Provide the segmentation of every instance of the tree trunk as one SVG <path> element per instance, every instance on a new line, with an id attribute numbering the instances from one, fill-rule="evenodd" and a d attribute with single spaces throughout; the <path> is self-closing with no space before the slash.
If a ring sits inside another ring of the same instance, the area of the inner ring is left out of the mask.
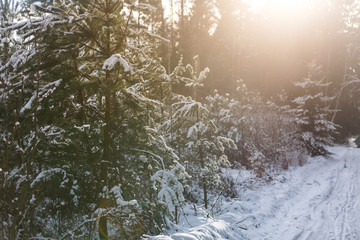
<path id="1" fill-rule="evenodd" d="M 105 186 L 107 185 L 108 165 L 109 162 L 110 138 L 109 126 L 110 122 L 110 101 L 111 101 L 109 93 L 106 93 L 105 98 L 105 120 L 104 133 L 103 148 L 104 152 L 103 153 L 103 159 L 101 163 L 101 174 L 100 178 L 101 180 L 101 184 L 100 182 L 101 187 L 100 191 L 102 191 Z M 107 223 L 107 219 L 106 216 L 101 216 L 99 222 L 99 233 L 100 239 L 108 239 Z M 103 194 L 100 201 L 99 208 L 105 208 L 106 197 Z"/>
<path id="2" fill-rule="evenodd" d="M 110 74 L 107 70 L 105 78 L 105 88 L 106 86 L 105 95 L 105 124 L 104 128 L 103 151 L 103 158 L 101 164 L 101 174 L 100 179 L 101 183 L 100 184 L 101 188 L 100 191 L 102 191 L 102 196 L 100 201 L 99 208 L 106 209 L 106 197 L 104 194 L 103 189 L 107 186 L 108 176 L 108 164 L 110 161 L 110 124 L 111 102 L 111 91 L 110 87 L 111 83 L 110 78 Z M 104 240 L 108 239 L 107 222 L 107 217 L 102 214 L 101 212 L 101 216 L 99 220 L 99 232 L 100 240 Z M 105 55 L 108 59 L 111 55 L 111 38 L 109 28 L 107 28 L 106 37 L 107 38 Z M 109 10 L 109 2 L 105 0 L 106 17 L 107 27 L 109 27 L 109 12 L 106 10 Z"/>
<path id="3" fill-rule="evenodd" d="M 207 185 L 206 178 L 207 177 L 203 176 L 203 179 L 201 179 L 203 187 L 203 193 L 205 209 L 207 209 L 208 206 L 207 201 Z M 204 169 L 205 165 L 204 159 L 203 152 L 201 144 L 199 144 L 198 150 L 199 152 L 199 156 L 201 169 Z M 200 120 L 199 113 L 199 109 L 197 109 L 196 114 L 197 122 L 198 124 Z M 197 134 L 197 139 L 199 143 L 201 142 L 201 136 L 199 130 Z M 197 93 L 196 88 L 194 89 L 195 101 L 197 101 Z"/>

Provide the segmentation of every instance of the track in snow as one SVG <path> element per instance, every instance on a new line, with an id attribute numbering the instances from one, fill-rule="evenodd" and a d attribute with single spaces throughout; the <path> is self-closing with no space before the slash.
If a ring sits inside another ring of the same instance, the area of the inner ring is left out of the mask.
<path id="1" fill-rule="evenodd" d="M 201 215 L 194 214 L 191 210 L 187 210 L 187 218 L 179 221 L 184 223 L 176 230 L 171 231 L 166 235 L 161 235 L 150 238 L 156 240 L 194 240 L 198 239 L 213 240 L 313 240 L 360 240 L 360 149 L 344 147 L 335 147 L 330 149 L 334 154 L 327 159 L 320 157 L 309 159 L 309 163 L 304 166 L 292 169 L 282 174 L 269 184 L 261 184 L 250 189 L 242 190 L 242 195 L 240 199 L 235 199 L 230 202 L 223 202 L 222 213 L 214 219 L 207 218 Z"/>
<path id="2" fill-rule="evenodd" d="M 303 172 L 301 178 L 289 180 L 287 188 L 282 194 L 286 196 L 281 202 L 281 206 L 277 209 L 273 217 L 265 219 L 258 232 L 254 231 L 250 239 L 319 240 L 360 240 L 360 149 L 348 148 L 334 148 L 336 153 L 322 164 L 314 165 L 314 169 L 309 169 L 308 172 Z"/>

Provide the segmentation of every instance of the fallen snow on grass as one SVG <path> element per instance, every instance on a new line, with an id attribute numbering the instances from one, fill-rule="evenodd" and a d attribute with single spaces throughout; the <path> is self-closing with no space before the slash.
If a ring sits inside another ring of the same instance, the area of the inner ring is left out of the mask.
<path id="1" fill-rule="evenodd" d="M 241 171 L 246 176 L 239 176 L 239 171 L 231 170 L 231 174 L 238 187 L 240 198 L 222 203 L 216 214 L 209 213 L 200 208 L 195 210 L 196 206 L 186 206 L 180 219 L 180 225 L 163 235 L 151 237 L 152 240 L 167 240 L 174 239 L 178 240 L 213 239 L 221 240 L 225 239 L 242 240 L 240 239 L 263 240 L 296 240 L 312 239 L 325 240 L 360 239 L 360 149 L 337 146 L 330 149 L 334 154 L 326 159 L 322 157 L 310 158 L 308 164 L 302 167 L 294 168 L 278 176 L 269 184 L 259 182 L 249 185 L 245 182 L 253 179 L 249 172 Z"/>

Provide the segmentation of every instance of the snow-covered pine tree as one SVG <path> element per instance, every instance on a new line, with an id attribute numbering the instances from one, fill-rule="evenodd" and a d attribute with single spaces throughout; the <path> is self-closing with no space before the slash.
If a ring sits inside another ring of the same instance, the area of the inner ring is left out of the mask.
<path id="1" fill-rule="evenodd" d="M 245 146 L 249 145 L 252 127 L 251 126 L 251 111 L 259 106 L 261 101 L 252 92 L 248 90 L 243 80 L 237 80 L 236 95 L 232 96 L 229 94 L 222 95 L 216 91 L 211 95 L 207 97 L 207 103 L 210 113 L 211 118 L 218 127 L 217 132 L 220 135 L 226 136 L 234 140 L 234 141 L 237 146 L 236 150 L 228 149 L 228 157 L 232 164 L 241 164 L 250 167 L 247 161 L 246 150 Z"/>
<path id="2" fill-rule="evenodd" d="M 313 156 L 324 155 L 329 155 L 330 153 L 325 147 L 330 146 L 333 144 L 334 135 L 336 132 L 337 125 L 330 121 L 331 117 L 335 110 L 331 109 L 331 103 L 334 99 L 334 97 L 330 97 L 325 94 L 326 90 L 331 83 L 324 83 L 324 75 L 321 67 L 314 61 L 307 64 L 308 74 L 302 81 L 295 83 L 295 86 L 301 88 L 303 95 L 293 100 L 295 107 L 294 111 L 296 115 L 296 122 L 300 128 L 297 134 L 299 139 L 307 150 L 309 154 Z"/>
<path id="3" fill-rule="evenodd" d="M 26 219 L 30 219 L 37 205 L 31 203 L 32 193 L 30 185 L 33 177 L 33 171 L 36 165 L 35 160 L 40 152 L 38 148 L 40 142 L 43 137 L 48 136 L 49 130 L 40 127 L 38 123 L 38 110 L 27 112 L 44 99 L 54 87 L 49 85 L 42 87 L 40 82 L 36 76 L 40 75 L 39 69 L 35 67 L 36 58 L 36 54 L 40 52 L 40 46 L 34 38 L 32 41 L 25 42 L 22 37 L 26 30 L 24 25 L 29 22 L 22 20 L 27 17 L 27 12 L 19 1 L 0 1 L 0 62 L 1 122 L 2 120 L 0 131 L 1 139 L 0 148 L 1 155 L 0 159 L 4 169 L 0 174 L 1 182 L 0 191 L 1 213 L 0 217 L 6 224 L 1 225 L 0 229 L 5 239 L 27 238 L 25 232 L 31 231 L 34 221 L 26 222 Z"/>
<path id="4" fill-rule="evenodd" d="M 203 83 L 209 70 L 208 67 L 201 71 L 200 68 L 198 56 L 194 56 L 194 67 L 187 65 L 186 67 L 191 77 L 190 78 L 184 77 L 183 79 L 188 87 L 193 88 L 194 99 L 191 97 L 178 96 L 178 100 L 173 104 L 174 110 L 173 118 L 175 132 L 177 139 L 172 141 L 173 144 L 187 147 L 180 149 L 178 153 L 183 162 L 187 162 L 187 170 L 196 184 L 202 187 L 204 207 L 208 209 L 208 192 L 210 188 L 219 184 L 220 177 L 219 174 L 219 168 L 222 166 L 230 166 L 227 157 L 224 153 L 226 147 L 232 148 L 236 148 L 234 142 L 230 139 L 216 134 L 216 127 L 209 117 L 209 112 L 205 104 L 201 103 L 198 94 L 198 88 L 203 86 Z"/>
<path id="5" fill-rule="evenodd" d="M 277 98 L 272 98 L 267 101 L 263 107 L 265 108 L 262 113 L 262 117 L 259 118 L 260 124 L 264 128 L 263 140 L 259 147 L 264 154 L 270 168 L 268 171 L 273 171 L 286 170 L 289 166 L 293 165 L 303 164 L 303 155 L 304 149 L 301 145 L 300 141 L 295 137 L 298 127 L 295 121 L 295 117 L 294 112 L 290 111 L 290 107 L 287 103 L 285 92 Z"/>
<path id="6" fill-rule="evenodd" d="M 15 1 L 11 0 L 7 1 L 1 0 L 0 3 L 0 115 L 1 121 L 0 134 L 2 141 L 0 141 L 0 152 L 2 160 L 0 166 L 4 172 L 8 170 L 12 162 L 10 158 L 10 153 L 22 147 L 17 145 L 19 138 L 21 138 L 19 130 L 20 121 L 19 114 L 20 107 L 22 103 L 16 100 L 16 96 L 23 93 L 26 88 L 23 84 L 23 79 L 21 76 L 21 70 L 19 61 L 11 56 L 17 51 L 19 51 L 19 47 L 16 43 L 16 38 L 10 33 L 1 31 L 5 26 L 8 21 L 13 21 L 19 17 L 20 17 L 20 5 Z M 20 156 L 17 157 L 22 158 L 21 151 L 17 151 Z"/>
<path id="7" fill-rule="evenodd" d="M 96 1 L 95 3 L 63 0 L 50 4 L 44 1 L 37 2 L 25 10 L 30 14 L 19 21 L 7 22 L 0 30 L 1 34 L 17 34 L 21 42 L 21 55 L 13 53 L 10 58 L 26 65 L 26 79 L 35 79 L 33 87 L 18 98 L 22 101 L 19 110 L 23 118 L 35 119 L 37 132 L 33 130 L 28 132 L 38 137 L 22 139 L 33 147 L 33 155 L 27 153 L 26 158 L 32 157 L 31 166 L 33 167 L 28 182 L 34 193 L 33 197 L 22 202 L 24 206 L 29 202 L 42 206 L 32 213 L 36 217 L 32 228 L 24 228 L 25 222 L 17 226 L 23 229 L 22 237 L 27 238 L 34 235 L 47 237 L 74 238 L 81 235 L 93 239 L 95 234 L 88 229 L 95 229 L 93 223 L 98 222 L 100 238 L 107 238 L 109 234 L 108 228 L 113 227 L 111 232 L 127 238 L 138 238 L 144 232 L 156 232 L 160 231 L 168 216 L 173 214 L 173 205 L 183 200 L 181 180 L 186 176 L 174 152 L 165 142 L 158 129 L 157 120 L 161 118 L 162 97 L 159 93 L 162 87 L 169 87 L 173 74 L 166 75 L 164 69 L 155 55 L 158 40 L 167 42 L 162 37 L 152 33 L 144 22 L 154 8 L 146 3 L 130 3 L 126 1 Z M 5 65 L 4 71 L 11 70 L 12 64 L 10 60 Z M 52 191 L 46 191 L 48 184 L 52 185 Z M 49 209 L 53 209 L 47 215 L 43 214 Z M 30 57 L 23 56 L 28 50 Z"/>

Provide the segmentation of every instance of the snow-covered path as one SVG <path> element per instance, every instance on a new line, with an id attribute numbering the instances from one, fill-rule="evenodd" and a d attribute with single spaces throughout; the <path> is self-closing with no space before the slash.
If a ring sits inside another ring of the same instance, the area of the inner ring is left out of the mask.
<path id="1" fill-rule="evenodd" d="M 171 236 L 158 236 L 153 239 L 180 239 L 184 240 L 193 239 L 238 239 L 287 240 L 360 240 L 360 149 L 343 147 L 335 147 L 331 149 L 334 153 L 328 160 L 321 157 L 310 159 L 306 166 L 293 169 L 280 176 L 270 184 L 261 185 L 245 191 L 240 198 L 224 204 L 222 213 L 215 219 L 205 219 L 198 217 L 189 217 L 191 226 L 185 226 L 179 229 L 178 233 L 168 234 Z"/>
<path id="2" fill-rule="evenodd" d="M 326 239 L 330 240 L 337 239 L 341 240 L 360 239 L 360 150 L 352 148 L 338 148 L 333 150 L 337 153 L 325 161 L 319 161 L 323 164 L 311 164 L 305 168 L 312 166 L 315 168 L 307 171 L 299 171 L 303 173 L 290 181 L 286 186 L 287 190 L 283 192 L 284 199 L 279 200 L 281 205 L 276 211 L 273 217 L 266 219 L 263 224 L 258 230 L 254 232 L 252 239 L 278 239 L 321 240 Z M 291 192 L 295 190 L 294 194 Z"/>

